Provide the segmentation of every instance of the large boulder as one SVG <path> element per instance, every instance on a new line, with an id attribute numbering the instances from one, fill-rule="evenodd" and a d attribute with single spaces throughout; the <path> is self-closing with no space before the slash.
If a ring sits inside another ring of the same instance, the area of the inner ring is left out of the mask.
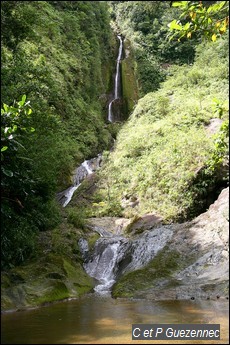
<path id="1" fill-rule="evenodd" d="M 177 224 L 170 226 L 173 233 L 171 238 L 149 264 L 143 268 L 128 273 L 122 276 L 114 286 L 112 292 L 114 297 L 127 297 L 157 299 L 205 299 L 228 298 L 229 285 L 229 249 L 228 245 L 229 231 L 229 188 L 225 188 L 221 193 L 215 203 L 211 205 L 207 211 L 196 218 L 192 221 L 181 224 Z"/>

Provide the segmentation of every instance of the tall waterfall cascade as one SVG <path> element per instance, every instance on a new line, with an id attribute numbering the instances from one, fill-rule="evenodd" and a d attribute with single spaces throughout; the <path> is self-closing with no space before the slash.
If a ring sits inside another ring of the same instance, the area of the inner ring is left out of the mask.
<path id="1" fill-rule="evenodd" d="M 88 275 L 95 279 L 95 292 L 102 295 L 111 293 L 111 290 L 116 281 L 122 274 L 130 272 L 143 267 L 148 264 L 165 245 L 168 240 L 172 237 L 172 231 L 169 226 L 162 229 L 161 227 L 151 230 L 146 231 L 138 236 L 134 239 L 129 239 L 119 234 L 114 234 L 97 226 L 92 229 L 101 236 L 96 242 L 93 249 L 89 249 L 88 241 L 82 237 L 78 243 L 82 258 L 84 262 L 83 266 Z M 62 206 L 66 207 L 70 201 L 74 192 L 78 189 L 85 178 L 90 175 L 100 167 L 101 159 L 101 153 L 97 157 L 89 160 L 85 160 L 73 173 L 73 184 L 69 188 L 58 194 L 58 199 Z M 114 122 L 115 118 L 112 112 L 112 106 L 113 102 L 121 97 L 121 90 L 120 63 L 122 55 L 123 45 L 122 39 L 120 35 L 117 36 L 120 43 L 116 66 L 116 70 L 114 90 L 114 97 L 109 104 L 108 109 L 108 121 Z"/>
<path id="2" fill-rule="evenodd" d="M 119 42 L 120 42 L 118 55 L 116 67 L 115 83 L 114 90 L 114 97 L 109 104 L 108 109 L 108 120 L 109 122 L 113 122 L 114 120 L 114 118 L 112 110 L 112 105 L 115 100 L 120 98 L 120 78 L 120 63 L 122 55 L 123 46 L 123 42 L 121 37 L 122 36 L 118 35 Z"/>
<path id="3" fill-rule="evenodd" d="M 64 207 L 68 205 L 71 200 L 74 193 L 80 186 L 82 182 L 86 177 L 94 172 L 99 167 L 101 160 L 101 154 L 99 154 L 98 157 L 89 160 L 85 160 L 75 171 L 73 175 L 73 182 L 72 186 L 61 192 L 57 194 L 57 199 L 60 204 Z M 122 36 L 118 35 L 119 43 L 120 41 L 118 56 L 116 66 L 116 70 L 114 90 L 114 97 L 109 104 L 108 109 L 108 121 L 113 123 L 114 117 L 112 111 L 112 104 L 115 100 L 120 98 L 120 63 L 122 55 L 123 46 L 123 42 L 121 37 Z M 96 160 L 96 165 L 94 164 Z"/>

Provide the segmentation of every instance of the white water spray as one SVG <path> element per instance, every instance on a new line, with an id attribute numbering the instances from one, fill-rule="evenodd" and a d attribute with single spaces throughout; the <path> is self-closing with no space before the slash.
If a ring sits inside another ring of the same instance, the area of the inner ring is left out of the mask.
<path id="1" fill-rule="evenodd" d="M 89 160 L 85 160 L 75 171 L 73 177 L 73 185 L 68 188 L 65 190 L 57 194 L 57 198 L 60 203 L 61 203 L 63 207 L 66 207 L 71 200 L 74 193 L 80 186 L 82 182 L 87 176 L 92 174 L 96 170 L 100 167 L 101 158 L 101 154 L 99 154 L 98 157 Z"/>
<path id="2" fill-rule="evenodd" d="M 119 97 L 118 93 L 119 91 L 120 72 L 120 63 L 121 59 L 122 51 L 123 46 L 121 36 L 118 35 L 117 37 L 119 38 L 120 42 L 119 52 L 117 62 L 116 70 L 115 85 L 115 99 L 118 99 Z"/>
<path id="3" fill-rule="evenodd" d="M 89 175 L 93 173 L 93 171 L 90 167 L 88 161 L 89 160 L 85 160 L 82 164 L 82 165 L 86 170 L 88 174 Z"/>
<path id="4" fill-rule="evenodd" d="M 119 94 L 120 75 L 120 63 L 122 54 L 123 44 L 122 39 L 120 35 L 117 36 L 120 42 L 119 51 L 117 61 L 116 69 L 115 84 L 114 90 L 115 96 L 113 100 L 109 103 L 108 112 L 108 120 L 109 122 L 113 122 L 112 105 L 112 104 L 114 101 L 114 100 L 118 99 L 120 95 Z"/>

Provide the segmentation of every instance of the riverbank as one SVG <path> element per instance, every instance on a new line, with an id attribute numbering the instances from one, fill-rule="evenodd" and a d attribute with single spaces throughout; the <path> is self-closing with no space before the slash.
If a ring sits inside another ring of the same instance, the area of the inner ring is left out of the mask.
<path id="1" fill-rule="evenodd" d="M 13 268 L 7 272 L 2 272 L 2 311 L 24 309 L 68 298 L 77 298 L 93 290 L 96 281 L 87 275 L 83 268 L 83 257 L 78 241 L 83 238 L 87 241 L 90 252 L 100 235 L 92 229 L 98 227 L 102 230 L 110 231 L 111 236 L 119 234 L 127 238 L 136 240 L 154 231 L 156 235 L 154 244 L 164 239 L 164 243 L 150 262 L 143 267 L 121 274 L 112 289 L 113 298 L 124 297 L 154 300 L 183 300 L 187 299 L 206 300 L 228 299 L 228 265 L 229 261 L 228 242 L 228 218 L 229 188 L 225 188 L 216 202 L 210 206 L 209 210 L 192 221 L 181 224 L 162 225 L 153 217 L 144 217 L 132 223 L 128 220 L 110 217 L 95 218 L 90 220 L 83 230 L 74 226 L 73 218 L 68 215 L 68 209 L 63 210 L 63 223 L 61 227 L 51 232 L 40 233 L 40 247 L 39 256 L 27 265 Z"/>

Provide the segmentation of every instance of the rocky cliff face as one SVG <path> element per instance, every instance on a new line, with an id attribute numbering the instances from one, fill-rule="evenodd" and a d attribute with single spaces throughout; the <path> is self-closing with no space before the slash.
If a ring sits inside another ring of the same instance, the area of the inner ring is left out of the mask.
<path id="1" fill-rule="evenodd" d="M 129 297 L 153 299 L 205 299 L 228 298 L 229 262 L 229 249 L 228 245 L 229 231 L 229 220 L 228 216 L 229 198 L 229 188 L 225 188 L 220 194 L 217 201 L 209 207 L 209 210 L 197 217 L 192 221 L 185 223 L 172 225 L 171 228 L 173 235 L 161 250 L 146 267 L 126 274 L 113 286 L 113 297 Z M 148 231 L 151 231 L 148 225 Z"/>
<path id="2" fill-rule="evenodd" d="M 136 73 L 135 68 L 135 60 L 134 58 L 132 49 L 129 40 L 125 39 L 124 42 L 124 46 L 125 58 L 122 60 L 121 65 L 121 77 L 123 101 L 122 107 L 123 109 L 123 113 L 125 114 L 124 118 L 127 118 L 132 111 L 134 107 L 134 106 L 137 102 L 139 97 L 138 87 L 135 74 Z"/>

